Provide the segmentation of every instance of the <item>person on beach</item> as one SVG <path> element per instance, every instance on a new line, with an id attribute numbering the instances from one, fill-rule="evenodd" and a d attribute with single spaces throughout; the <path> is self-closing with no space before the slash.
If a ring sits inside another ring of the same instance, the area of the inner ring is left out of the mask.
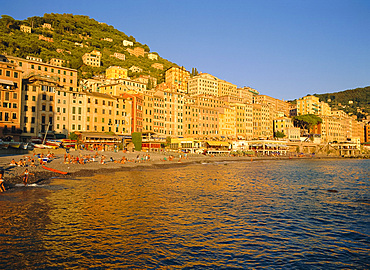
<path id="1" fill-rule="evenodd" d="M 13 158 L 10 163 L 10 166 L 17 166 L 17 163 Z"/>
<path id="2" fill-rule="evenodd" d="M 4 172 L 2 169 L 0 172 L 0 192 L 5 192 L 4 180 L 3 176 L 4 178 Z"/>
<path id="3" fill-rule="evenodd" d="M 34 174 L 29 172 L 27 168 L 25 171 L 21 176 L 23 176 L 23 180 L 24 186 L 27 186 L 29 178 L 29 175 L 34 175 Z"/>

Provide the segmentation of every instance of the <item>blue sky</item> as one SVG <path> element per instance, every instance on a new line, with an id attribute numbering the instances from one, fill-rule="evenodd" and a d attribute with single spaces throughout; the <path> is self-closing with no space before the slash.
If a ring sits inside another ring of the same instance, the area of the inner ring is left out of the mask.
<path id="1" fill-rule="evenodd" d="M 98 1 L 94 0 L 71 1 L 13 0 L 2 1 L 0 14 L 5 14 L 19 20 L 34 16 L 42 16 L 46 13 L 68 13 L 87 16 L 101 22 L 105 22 L 128 35 L 134 36 L 138 42 L 148 45 L 153 52 L 191 71 L 192 67 L 238 85 L 238 87 L 247 86 L 255 88 L 262 94 L 285 100 L 295 99 L 309 94 L 335 92 L 370 85 L 370 0 L 230 0 L 226 1 L 210 0 L 162 0 Z"/>

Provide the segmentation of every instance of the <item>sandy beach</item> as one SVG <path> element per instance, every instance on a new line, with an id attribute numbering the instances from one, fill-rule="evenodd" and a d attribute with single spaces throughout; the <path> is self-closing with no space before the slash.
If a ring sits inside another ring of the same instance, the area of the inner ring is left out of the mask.
<path id="1" fill-rule="evenodd" d="M 84 164 L 66 163 L 64 159 L 66 153 L 64 149 L 51 150 L 41 149 L 36 149 L 28 154 L 12 155 L 5 155 L 0 157 L 0 169 L 5 170 L 4 183 L 7 190 L 22 182 L 22 175 L 26 168 L 34 175 L 30 175 L 28 184 L 39 183 L 54 177 L 70 178 L 82 176 L 89 176 L 98 173 L 110 173 L 116 171 L 132 170 L 143 168 L 163 168 L 169 166 L 184 166 L 188 164 L 195 163 L 225 162 L 236 161 L 246 161 L 251 162 L 260 160 L 287 159 L 291 159 L 292 157 L 283 156 L 279 157 L 254 157 L 242 156 L 238 157 L 234 156 L 207 156 L 200 154 L 187 154 L 185 157 L 183 153 L 171 152 L 158 153 L 154 152 L 147 153 L 147 152 L 107 152 L 102 151 L 96 152 L 84 150 L 69 151 L 70 156 L 77 157 L 96 156 L 95 160 Z M 65 175 L 46 170 L 42 166 L 36 156 L 42 153 L 45 156 L 51 153 L 55 156 L 47 161 L 46 167 L 69 173 Z M 35 166 L 31 166 L 31 162 L 27 162 L 25 166 L 12 166 L 10 164 L 13 159 L 17 162 L 21 159 L 25 160 L 35 158 Z M 127 161 L 123 164 L 118 162 L 124 157 Z M 104 156 L 105 165 L 101 163 L 102 156 Z M 144 157 L 148 154 L 150 155 L 150 159 Z M 323 157 L 314 157 L 318 159 Z"/>

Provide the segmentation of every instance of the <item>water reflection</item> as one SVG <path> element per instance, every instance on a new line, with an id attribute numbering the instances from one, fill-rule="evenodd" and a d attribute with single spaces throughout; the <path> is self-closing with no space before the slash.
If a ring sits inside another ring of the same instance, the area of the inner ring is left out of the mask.
<path id="1" fill-rule="evenodd" d="M 247 267 L 270 268 L 366 268 L 369 242 L 369 204 L 357 202 L 369 199 L 368 161 L 274 161 L 197 165 L 171 169 L 135 171 L 68 180 L 54 179 L 51 186 L 64 187 L 56 189 L 37 189 L 11 192 L 0 198 L 1 216 L 0 243 L 2 259 L 6 258 L 5 266 L 20 268 L 139 268 L 243 268 Z M 338 193 L 327 192 L 334 188 Z"/>

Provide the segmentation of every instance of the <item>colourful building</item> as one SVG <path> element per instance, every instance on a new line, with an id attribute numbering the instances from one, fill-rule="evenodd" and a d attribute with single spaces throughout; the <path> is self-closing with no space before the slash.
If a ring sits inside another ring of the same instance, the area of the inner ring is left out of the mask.
<path id="1" fill-rule="evenodd" d="M 127 78 L 127 69 L 117 66 L 110 66 L 110 67 L 106 69 L 106 78 L 109 79 L 116 79 Z"/>
<path id="2" fill-rule="evenodd" d="M 85 53 L 82 57 L 83 62 L 86 66 L 87 65 L 94 67 L 100 67 L 101 65 L 101 53 L 98 51 L 94 50 L 90 53 Z"/>
<path id="3" fill-rule="evenodd" d="M 9 136 L 13 138 L 16 141 L 20 141 L 20 134 L 22 133 L 21 124 L 21 106 L 22 72 L 16 65 L 9 62 L 4 58 L 5 62 L 0 62 L 0 137 L 5 138 Z"/>
<path id="4" fill-rule="evenodd" d="M 190 77 L 190 73 L 183 67 L 172 67 L 168 69 L 167 69 L 165 73 L 165 82 L 170 85 L 171 85 L 185 93 L 187 92 L 187 86 L 188 80 Z"/>

